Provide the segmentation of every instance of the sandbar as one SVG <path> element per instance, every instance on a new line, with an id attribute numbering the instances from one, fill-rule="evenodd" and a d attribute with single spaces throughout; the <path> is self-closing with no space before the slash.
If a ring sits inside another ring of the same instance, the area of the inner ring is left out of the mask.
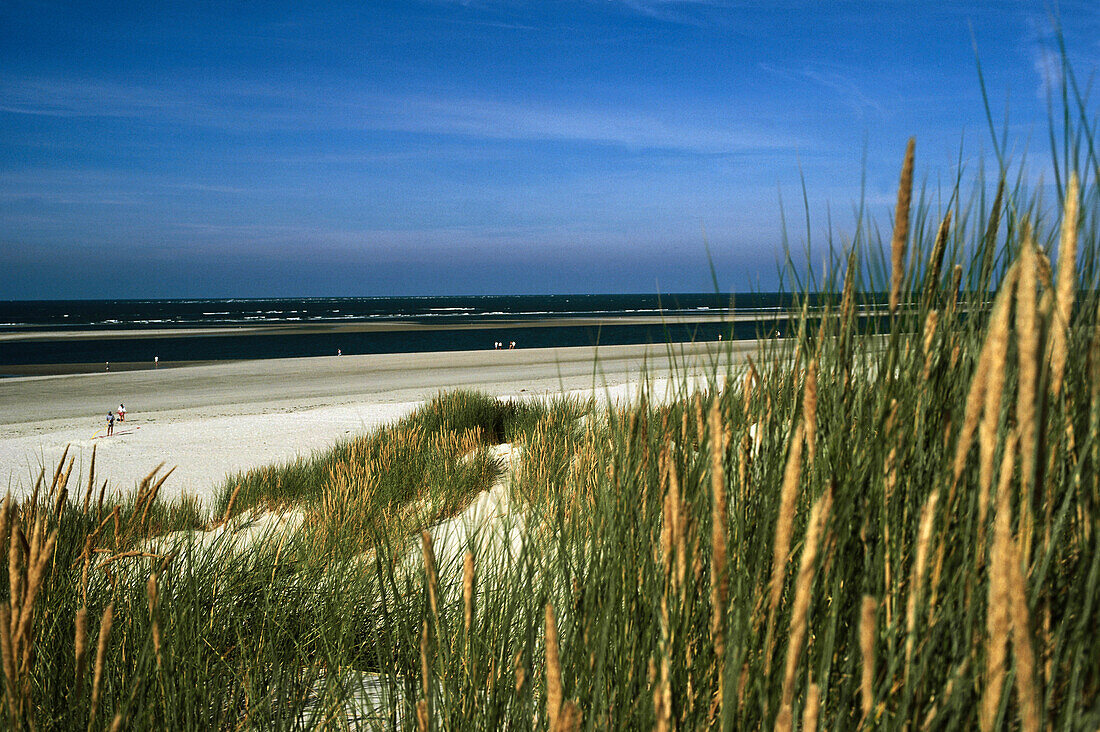
<path id="1" fill-rule="evenodd" d="M 71 328 L 10 327 L 0 332 L 0 342 L 67 341 L 112 339 L 116 340 L 157 338 L 292 335 L 328 333 L 387 332 L 502 329 L 509 328 L 546 328 L 583 326 L 644 325 L 748 322 L 783 317 L 783 313 L 739 313 L 720 311 L 704 313 L 647 315 L 580 316 L 545 318 L 507 318 L 483 317 L 466 321 L 428 322 L 417 320 L 380 319 L 371 321 L 288 323 L 284 322 L 241 325 L 194 326 L 152 328 Z"/>

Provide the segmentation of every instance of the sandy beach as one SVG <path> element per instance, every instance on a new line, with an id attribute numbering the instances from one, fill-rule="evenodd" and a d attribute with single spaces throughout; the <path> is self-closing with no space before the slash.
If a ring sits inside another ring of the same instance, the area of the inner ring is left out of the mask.
<path id="1" fill-rule="evenodd" d="M 440 390 L 469 388 L 504 397 L 532 397 L 567 392 L 605 397 L 625 396 L 638 387 L 643 369 L 660 389 L 688 363 L 691 374 L 705 373 L 719 356 L 737 361 L 754 348 L 753 342 L 736 343 L 676 344 L 673 364 L 667 346 L 625 346 L 448 352 L 236 361 L 170 369 L 12 378 L 0 381 L 0 476 L 15 495 L 26 491 L 44 464 L 51 471 L 68 444 L 83 481 L 95 446 L 97 483 L 109 478 L 109 491 L 129 492 L 141 478 L 161 463 L 176 470 L 161 490 L 168 499 L 187 492 L 207 501 L 228 474 L 269 463 L 291 460 L 329 446 L 340 439 L 394 421 Z M 114 436 L 105 438 L 106 414 L 121 403 L 127 404 L 127 422 L 116 424 Z"/>

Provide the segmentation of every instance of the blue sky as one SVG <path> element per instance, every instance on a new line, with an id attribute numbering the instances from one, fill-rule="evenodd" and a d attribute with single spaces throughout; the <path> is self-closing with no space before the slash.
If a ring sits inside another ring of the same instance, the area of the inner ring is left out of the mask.
<path id="1" fill-rule="evenodd" d="M 997 116 L 1010 109 L 1013 141 L 1041 165 L 1046 137 L 1045 85 L 1053 47 L 1050 4 L 1017 2 L 749 2 L 634 0 L 301 3 L 56 3 L 14 1 L 0 5 L 0 298 L 371 295 L 696 291 L 712 289 L 704 242 L 708 242 L 723 290 L 774 288 L 781 241 L 780 195 L 791 219 L 801 220 L 800 170 L 805 179 L 816 229 L 830 207 L 837 231 L 843 234 L 866 174 L 866 202 L 887 221 L 906 138 L 917 135 L 918 173 L 931 185 L 949 188 L 960 153 L 971 170 L 990 148 L 971 42 L 973 33 Z M 1100 67 L 1100 11 L 1094 3 L 1062 2 L 1057 9 L 1079 77 Z"/>

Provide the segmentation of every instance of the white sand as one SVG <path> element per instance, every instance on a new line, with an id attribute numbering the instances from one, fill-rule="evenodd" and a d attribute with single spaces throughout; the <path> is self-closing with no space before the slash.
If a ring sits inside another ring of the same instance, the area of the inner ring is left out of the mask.
<path id="1" fill-rule="evenodd" d="M 0 477 L 15 494 L 26 492 L 43 464 L 50 472 L 68 444 L 84 485 L 93 444 L 96 448 L 96 483 L 109 478 L 109 491 L 131 491 L 139 480 L 161 462 L 176 469 L 161 491 L 167 499 L 189 492 L 208 502 L 229 474 L 267 464 L 287 461 L 330 446 L 340 439 L 392 422 L 441 389 L 472 388 L 500 396 L 527 396 L 572 392 L 621 397 L 636 389 L 644 363 L 650 379 L 675 379 L 681 368 L 670 366 L 665 347 L 622 346 L 601 348 L 598 357 L 592 348 L 542 349 L 264 360 L 151 371 L 20 378 L 0 380 Z M 117 409 L 120 400 L 127 404 L 127 422 L 116 423 L 114 437 L 103 437 L 106 411 Z M 684 348 L 684 354 L 698 363 L 692 373 L 707 369 L 714 343 Z"/>
<path id="2" fill-rule="evenodd" d="M 121 491 L 132 489 L 139 480 L 161 462 L 176 470 L 162 488 L 162 496 L 171 499 L 186 491 L 206 500 L 227 475 L 263 464 L 285 461 L 331 445 L 341 438 L 396 420 L 410 410 L 416 402 L 392 404 L 366 404 L 331 406 L 291 412 L 251 413 L 198 418 L 179 415 L 170 420 L 156 414 L 132 414 L 125 423 L 117 423 L 112 437 L 107 438 L 102 428 L 95 439 L 88 433 L 99 424 L 51 431 L 41 434 L 0 440 L 0 461 L 6 472 L 14 467 L 13 483 L 23 490 L 42 464 L 54 467 L 67 444 L 84 471 L 80 485 L 84 487 L 93 444 L 96 448 L 97 491 L 104 477 L 110 480 L 110 487 Z"/>

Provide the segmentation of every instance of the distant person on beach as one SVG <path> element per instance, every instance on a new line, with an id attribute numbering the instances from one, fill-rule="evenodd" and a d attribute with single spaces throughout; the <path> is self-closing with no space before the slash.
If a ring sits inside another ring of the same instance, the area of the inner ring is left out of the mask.
<path id="1" fill-rule="evenodd" d="M 342 349 L 338 349 L 337 354 L 337 356 L 342 356 Z"/>
<path id="2" fill-rule="evenodd" d="M 126 410 L 124 404 L 120 403 L 120 405 L 117 411 L 118 415 L 118 422 L 124 422 L 125 420 Z"/>
<path id="3" fill-rule="evenodd" d="M 154 356 L 154 366 L 155 368 L 159 368 L 159 355 Z"/>
<path id="4" fill-rule="evenodd" d="M 105 370 L 108 371 L 109 371 L 109 361 L 107 362 L 105 362 Z"/>
<path id="5" fill-rule="evenodd" d="M 510 350 L 515 348 L 516 347 L 516 343 L 515 341 L 511 341 L 509 345 L 509 348 Z"/>
<path id="6" fill-rule="evenodd" d="M 115 416 L 113 412 L 109 411 L 107 414 L 107 436 L 112 436 L 115 420 Z"/>

